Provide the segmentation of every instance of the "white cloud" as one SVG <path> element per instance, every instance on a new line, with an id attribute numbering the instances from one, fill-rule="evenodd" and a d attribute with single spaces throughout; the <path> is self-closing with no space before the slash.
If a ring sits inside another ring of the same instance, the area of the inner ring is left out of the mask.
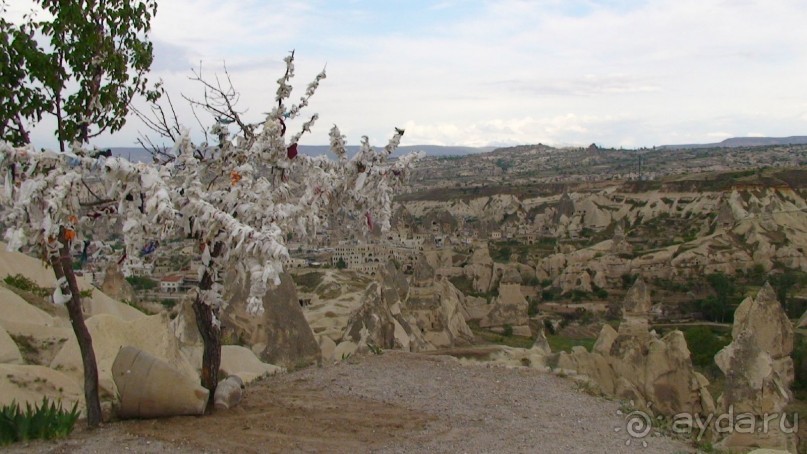
<path id="1" fill-rule="evenodd" d="M 287 50 L 297 49 L 297 87 L 303 87 L 327 62 L 329 74 L 311 105 L 322 119 L 308 143 L 326 143 L 329 125 L 336 122 L 354 143 L 365 133 L 376 143 L 384 143 L 395 126 L 406 125 L 405 144 L 436 143 L 451 145 L 485 145 L 496 143 L 602 144 L 608 146 L 636 146 L 711 141 L 716 131 L 727 137 L 753 131 L 772 136 L 804 134 L 807 118 L 803 75 L 807 70 L 807 27 L 807 11 L 801 0 L 762 1 L 692 0 L 629 0 L 596 3 L 586 0 L 494 1 L 479 3 L 439 1 L 424 6 L 414 1 L 409 8 L 422 8 L 389 23 L 379 9 L 383 4 L 360 2 L 305 2 L 202 0 L 174 0 L 160 3 L 152 34 L 158 51 L 153 78 L 164 77 L 177 92 L 194 91 L 182 68 L 204 62 L 209 69 L 225 60 L 251 116 L 268 111 Z M 126 130 L 108 141 L 132 143 L 135 125 L 127 125 Z"/>

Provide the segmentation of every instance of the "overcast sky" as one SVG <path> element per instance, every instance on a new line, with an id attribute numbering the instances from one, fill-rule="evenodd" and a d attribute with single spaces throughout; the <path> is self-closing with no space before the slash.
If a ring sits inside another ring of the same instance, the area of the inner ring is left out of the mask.
<path id="1" fill-rule="evenodd" d="M 523 144 L 637 146 L 718 141 L 731 136 L 807 136 L 807 2 L 801 0 L 631 0 L 437 1 L 419 0 L 355 1 L 161 0 L 151 35 L 156 53 L 151 79 L 162 78 L 170 93 L 196 94 L 189 70 L 200 63 L 211 76 L 225 60 L 249 120 L 257 120 L 271 108 L 276 79 L 283 73 L 282 58 L 295 48 L 298 73 L 293 85 L 301 90 L 327 63 L 327 75 L 308 111 L 320 113 L 320 121 L 304 144 L 326 144 L 329 126 L 337 123 L 352 144 L 367 134 L 374 144 L 383 145 L 396 126 L 405 128 L 404 145 L 427 144 L 481 146 Z M 97 141 L 98 146 L 132 146 L 138 130 L 145 130 L 133 117 L 122 131 Z M 49 145 L 53 127 L 36 130 L 35 142 Z M 179 111 L 188 127 L 196 124 L 185 107 Z M 11 1 L 12 14 L 24 8 L 23 0 Z"/>

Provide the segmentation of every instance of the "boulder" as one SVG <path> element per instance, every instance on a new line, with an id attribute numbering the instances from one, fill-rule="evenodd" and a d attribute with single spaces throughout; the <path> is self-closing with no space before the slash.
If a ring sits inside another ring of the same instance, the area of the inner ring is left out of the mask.
<path id="1" fill-rule="evenodd" d="M 562 369 L 570 369 L 587 376 L 606 394 L 633 401 L 638 408 L 669 416 L 684 412 L 694 415 L 704 415 L 714 411 L 714 401 L 706 388 L 708 381 L 694 370 L 686 341 L 681 331 L 673 330 L 660 339 L 654 332 L 650 332 L 647 319 L 635 314 L 641 314 L 639 307 L 649 307 L 649 296 L 645 299 L 642 282 L 626 299 L 633 299 L 627 304 L 631 309 L 616 331 L 609 324 L 603 327 L 590 353 L 583 348 L 574 348 L 571 354 L 560 353 L 557 366 Z"/>
<path id="2" fill-rule="evenodd" d="M 197 379 L 193 379 L 166 362 L 146 352 L 127 345 L 119 351 L 112 366 L 112 374 L 120 399 L 118 414 L 120 418 L 150 418 L 183 415 L 200 415 L 204 414 L 210 392 L 201 386 Z"/>
<path id="3" fill-rule="evenodd" d="M 225 379 L 220 381 L 217 385 L 214 397 L 214 408 L 219 411 L 233 408 L 240 403 L 245 387 L 241 378 L 236 375 L 230 375 Z"/>

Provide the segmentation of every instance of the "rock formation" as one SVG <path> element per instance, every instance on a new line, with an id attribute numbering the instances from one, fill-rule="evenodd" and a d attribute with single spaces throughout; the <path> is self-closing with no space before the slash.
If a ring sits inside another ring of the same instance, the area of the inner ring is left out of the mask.
<path id="1" fill-rule="evenodd" d="M 411 282 L 407 283 L 402 273 L 390 263 L 383 269 L 378 282 L 371 283 L 365 291 L 360 308 L 351 315 L 342 340 L 353 344 L 361 351 L 369 347 L 394 348 L 410 351 L 418 351 L 467 344 L 474 338 L 465 321 L 462 303 L 463 295 L 444 277 L 436 277 L 434 271 L 423 256 L 416 263 Z M 335 355 L 350 352 L 351 347 L 340 344 L 334 352 Z"/>
<path id="2" fill-rule="evenodd" d="M 531 336 L 529 325 L 528 308 L 528 303 L 521 292 L 520 284 L 510 284 L 504 283 L 499 286 L 499 294 L 494 301 L 491 310 L 480 320 L 480 327 L 488 328 L 495 331 L 502 332 L 506 325 L 512 326 L 513 334 L 527 337 Z"/>
<path id="3" fill-rule="evenodd" d="M 682 332 L 677 329 L 660 338 L 653 332 L 649 332 L 647 319 L 640 315 L 648 312 L 651 304 L 645 284 L 639 279 L 628 293 L 625 303 L 625 316 L 617 332 L 609 325 L 604 325 L 591 353 L 580 347 L 575 347 L 570 354 L 561 352 L 557 359 L 557 368 L 574 371 L 587 376 L 606 394 L 633 401 L 637 407 L 668 416 L 683 412 L 691 414 L 706 414 L 714 411 L 714 402 L 707 389 L 708 381 L 704 376 L 694 370 L 687 345 Z"/>
<path id="4" fill-rule="evenodd" d="M 790 450 L 794 452 L 795 441 L 792 433 L 779 429 L 793 426 L 780 423 L 781 413 L 793 397 L 790 388 L 794 378 L 793 362 L 789 355 L 792 351 L 794 335 L 792 326 L 770 285 L 766 283 L 754 298 L 746 298 L 735 311 L 734 324 L 732 330 L 732 342 L 715 356 L 715 362 L 726 376 L 725 390 L 718 400 L 718 406 L 724 413 L 732 410 L 734 414 L 749 414 L 754 416 L 761 427 L 766 417 L 776 417 L 769 425 L 770 429 L 765 433 L 743 433 L 734 430 L 718 444 L 723 449 L 733 449 L 761 447 Z"/>
<path id="5" fill-rule="evenodd" d="M 135 293 L 133 288 L 130 283 L 126 280 L 118 265 L 113 261 L 104 272 L 104 279 L 101 285 L 100 290 L 110 297 L 119 301 L 134 301 L 135 297 Z"/>
<path id="6" fill-rule="evenodd" d="M 294 368 L 319 362 L 321 357 L 319 346 L 309 325 L 302 312 L 294 283 L 288 274 L 284 273 L 278 286 L 269 290 L 263 298 L 264 313 L 259 316 L 252 315 L 246 312 L 246 297 L 248 293 L 249 284 L 245 283 L 227 295 L 229 304 L 221 316 L 223 329 L 230 330 L 233 337 L 245 341 L 259 357 L 262 361 L 289 368 Z"/>

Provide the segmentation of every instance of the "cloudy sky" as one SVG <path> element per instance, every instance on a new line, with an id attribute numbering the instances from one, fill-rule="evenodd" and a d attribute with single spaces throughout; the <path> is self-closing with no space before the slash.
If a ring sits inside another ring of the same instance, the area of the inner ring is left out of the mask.
<path id="1" fill-rule="evenodd" d="M 187 78 L 198 64 L 211 76 L 225 61 L 249 119 L 258 120 L 272 105 L 276 80 L 283 72 L 282 58 L 295 48 L 297 59 L 296 88 L 302 89 L 327 64 L 327 75 L 309 110 L 320 114 L 320 122 L 304 144 L 325 144 L 329 127 L 336 123 L 354 144 L 365 134 L 376 144 L 383 144 L 396 126 L 406 128 L 405 145 L 427 144 L 481 146 L 539 143 L 562 145 L 649 146 L 674 143 L 713 142 L 732 136 L 774 136 L 807 135 L 807 5 L 803 0 L 581 0 L 487 1 L 413 0 L 361 1 L 161 0 L 151 33 L 156 55 L 151 79 L 162 78 L 170 93 L 196 95 L 199 89 Z M 122 131 L 98 141 L 100 146 L 131 146 L 142 127 L 134 117 Z M 196 122 L 184 106 L 179 113 L 189 128 Z M 47 143 L 50 132 L 40 127 L 34 140 Z M 22 0 L 11 1 L 12 12 L 24 9 Z"/>

